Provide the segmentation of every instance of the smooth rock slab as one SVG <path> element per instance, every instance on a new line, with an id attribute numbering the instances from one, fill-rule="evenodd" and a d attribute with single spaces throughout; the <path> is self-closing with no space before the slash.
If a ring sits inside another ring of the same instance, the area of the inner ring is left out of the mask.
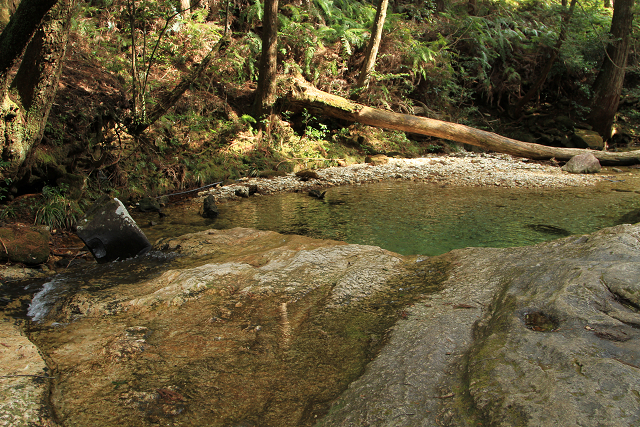
<path id="1" fill-rule="evenodd" d="M 48 397 L 50 373 L 43 359 L 35 345 L 29 341 L 20 328 L 13 324 L 13 319 L 0 317 L 0 426 L 22 427 L 39 426 L 55 426 L 47 410 L 46 402 Z"/>
<path id="2" fill-rule="evenodd" d="M 469 248 L 450 252 L 454 268 L 444 290 L 407 310 L 407 318 L 398 322 L 388 343 L 363 376 L 351 384 L 320 424 L 324 426 L 457 426 L 480 425 L 503 426 L 633 426 L 640 425 L 640 336 L 637 297 L 640 286 L 640 226 L 622 225 L 587 236 L 575 236 L 526 248 L 494 249 Z"/>

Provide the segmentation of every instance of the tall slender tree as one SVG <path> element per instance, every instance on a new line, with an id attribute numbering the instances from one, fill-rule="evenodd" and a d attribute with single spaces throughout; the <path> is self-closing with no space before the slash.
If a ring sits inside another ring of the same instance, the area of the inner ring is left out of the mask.
<path id="1" fill-rule="evenodd" d="M 606 140 L 611 136 L 614 119 L 618 108 L 623 85 L 630 43 L 630 34 L 632 29 L 634 0 L 615 0 L 610 33 L 610 41 L 605 50 L 604 62 L 592 87 L 594 94 L 591 104 L 591 112 L 588 118 L 589 124 Z"/>
<path id="2" fill-rule="evenodd" d="M 371 36 L 365 56 L 365 60 L 358 79 L 357 86 L 360 87 L 366 87 L 369 83 L 371 72 L 373 71 L 379 48 L 383 29 L 386 18 L 386 16 L 389 0 L 380 0 L 377 10 Z"/>
<path id="3" fill-rule="evenodd" d="M 278 0 L 266 0 L 264 4 L 263 30 L 262 37 L 262 50 L 260 59 L 257 94 L 254 105 L 254 116 L 259 117 L 270 114 L 276 99 L 277 56 L 277 28 Z"/>

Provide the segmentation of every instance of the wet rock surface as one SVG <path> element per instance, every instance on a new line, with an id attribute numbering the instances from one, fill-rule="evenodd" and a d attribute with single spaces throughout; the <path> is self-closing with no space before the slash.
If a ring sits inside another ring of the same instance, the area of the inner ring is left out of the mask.
<path id="1" fill-rule="evenodd" d="M 22 427 L 33 426 L 54 426 L 46 408 L 49 389 L 50 372 L 37 348 L 25 335 L 19 326 L 15 325 L 13 319 L 2 316 L 0 320 L 0 358 L 2 362 L 0 369 L 0 426 Z"/>
<path id="2" fill-rule="evenodd" d="M 248 425 L 275 426 L 313 425 L 324 413 L 329 403 L 355 378 L 384 342 L 385 332 L 414 295 L 424 295 L 435 290 L 446 274 L 446 262 L 437 262 L 425 272 L 431 260 L 407 264 L 405 258 L 379 248 L 244 229 L 216 230 L 160 241 L 159 247 L 179 254 L 162 275 L 115 285 L 97 279 L 65 298 L 32 331 L 30 335 L 56 368 L 51 401 L 62 425 L 142 426 L 155 424 L 225 426 L 244 422 Z"/>
<path id="3" fill-rule="evenodd" d="M 528 248 L 488 249 L 471 248 L 452 252 L 453 268 L 443 291 L 429 297 L 407 310 L 407 317 L 396 324 L 389 342 L 363 376 L 351 384 L 320 424 L 328 426 L 386 425 L 403 426 L 448 425 L 536 426 L 547 425 L 578 426 L 632 426 L 640 423 L 640 331 L 638 327 L 640 286 L 637 280 L 640 257 L 640 226 L 623 225 L 586 236 L 574 236 Z"/>
<path id="4" fill-rule="evenodd" d="M 469 248 L 430 258 L 405 257 L 374 247 L 246 229 L 214 230 L 158 241 L 156 248 L 178 254 L 161 273 L 136 280 L 97 279 L 65 298 L 29 332 L 51 368 L 51 403 L 62 425 L 197 425 L 450 426 L 490 425 L 505 426 L 632 426 L 640 423 L 640 226 L 622 225 L 585 236 L 574 236 L 526 248 Z"/>

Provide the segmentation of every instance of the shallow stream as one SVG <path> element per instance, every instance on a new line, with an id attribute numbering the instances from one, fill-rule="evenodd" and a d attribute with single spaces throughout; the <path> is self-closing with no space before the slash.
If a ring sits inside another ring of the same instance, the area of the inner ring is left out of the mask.
<path id="1" fill-rule="evenodd" d="M 398 318 L 407 318 L 404 308 L 439 289 L 449 272 L 448 256 L 435 258 L 412 257 L 410 272 L 364 303 L 330 311 L 325 306 L 333 285 L 324 284 L 300 299 L 290 300 L 284 292 L 259 297 L 213 281 L 211 287 L 181 306 L 151 305 L 148 310 L 115 312 L 110 315 L 91 315 L 92 309 L 108 299 L 127 301 L 133 289 L 149 296 L 155 289 L 141 291 L 167 269 L 190 268 L 187 259 L 154 252 L 142 258 L 82 268 L 83 272 L 68 272 L 48 282 L 32 301 L 30 314 L 35 321 L 51 309 L 66 313 L 59 322 L 31 322 L 28 336 L 54 365 L 51 402 L 62 425 L 127 426 L 181 425 L 240 426 L 311 426 L 328 411 L 331 403 L 363 370 L 385 342 L 387 332 Z M 502 247 L 528 245 L 569 235 L 587 233 L 616 224 L 640 221 L 640 200 L 637 171 L 629 170 L 594 187 L 553 190 L 528 190 L 493 188 L 466 188 L 398 181 L 328 189 L 323 201 L 301 192 L 261 196 L 220 204 L 218 220 L 203 219 L 194 204 L 167 206 L 164 219 L 155 214 L 132 214 L 151 240 L 213 228 L 247 227 L 378 246 L 403 254 L 436 255 L 467 246 Z M 63 300 L 75 302 L 65 308 L 55 302 Z"/>
<path id="2" fill-rule="evenodd" d="M 640 195 L 634 191 L 640 187 L 637 171 L 612 176 L 595 187 L 540 190 L 481 187 L 459 187 L 400 181 L 392 181 L 355 186 L 329 188 L 324 199 L 320 200 L 303 193 L 288 193 L 250 198 L 220 204 L 218 219 L 203 219 L 198 212 L 199 207 L 194 205 L 169 208 L 167 217 L 159 219 L 157 214 L 133 214 L 136 220 L 152 242 L 161 237 L 178 235 L 210 228 L 224 229 L 236 227 L 245 227 L 376 246 L 405 255 L 438 255 L 457 248 L 470 247 L 506 247 L 530 245 L 574 234 L 584 234 L 618 224 L 640 221 Z"/>

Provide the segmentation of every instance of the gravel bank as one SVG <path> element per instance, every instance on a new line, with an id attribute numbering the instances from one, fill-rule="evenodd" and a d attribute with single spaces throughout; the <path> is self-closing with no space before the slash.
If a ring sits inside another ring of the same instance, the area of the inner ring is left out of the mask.
<path id="1" fill-rule="evenodd" d="M 320 178 L 303 181 L 292 173 L 286 176 L 270 178 L 253 178 L 241 180 L 236 184 L 213 188 L 200 192 L 198 196 L 215 195 L 217 202 L 237 198 L 236 191 L 256 184 L 260 194 L 270 194 L 278 192 L 297 191 L 344 185 L 354 185 L 390 179 L 400 179 L 463 186 L 484 186 L 534 188 L 552 188 L 590 186 L 601 180 L 603 176 L 570 174 L 563 171 L 559 167 L 541 164 L 525 159 L 517 158 L 504 154 L 495 154 L 457 153 L 446 156 L 437 156 L 413 159 L 400 159 L 390 158 L 387 164 L 375 166 L 368 164 L 358 164 L 345 167 L 332 167 L 315 171 Z"/>

